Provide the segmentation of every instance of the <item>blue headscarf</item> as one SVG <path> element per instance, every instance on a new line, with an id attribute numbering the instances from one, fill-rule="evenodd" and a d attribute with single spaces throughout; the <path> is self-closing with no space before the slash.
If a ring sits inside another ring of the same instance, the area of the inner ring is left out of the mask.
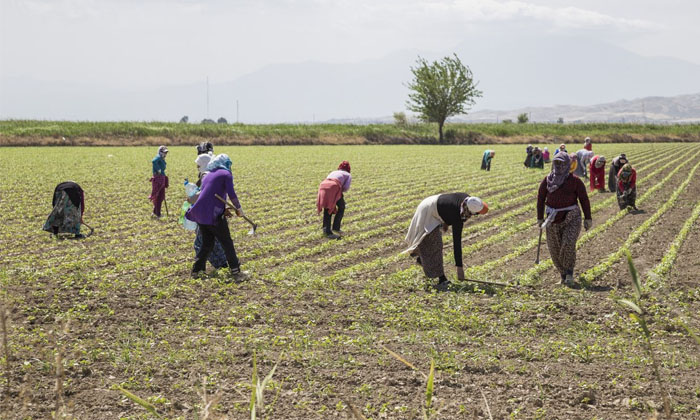
<path id="1" fill-rule="evenodd" d="M 219 154 L 214 157 L 207 166 L 207 171 L 211 172 L 219 169 L 223 169 L 231 171 L 232 162 L 227 154 Z"/>

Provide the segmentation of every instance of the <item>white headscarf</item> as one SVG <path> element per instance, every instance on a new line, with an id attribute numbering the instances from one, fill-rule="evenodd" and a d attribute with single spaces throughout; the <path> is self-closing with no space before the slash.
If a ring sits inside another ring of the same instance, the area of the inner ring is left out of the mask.
<path id="1" fill-rule="evenodd" d="M 207 167 L 211 160 L 213 156 L 213 155 L 209 153 L 205 153 L 205 154 L 198 155 L 196 159 L 195 158 L 195 163 L 197 164 L 200 174 L 207 172 Z"/>

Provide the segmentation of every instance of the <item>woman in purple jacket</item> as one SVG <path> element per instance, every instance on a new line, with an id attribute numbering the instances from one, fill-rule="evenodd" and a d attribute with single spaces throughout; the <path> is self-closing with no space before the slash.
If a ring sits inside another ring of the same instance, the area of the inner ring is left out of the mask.
<path id="1" fill-rule="evenodd" d="M 249 277 L 249 273 L 240 270 L 240 262 L 236 254 L 226 218 L 233 216 L 225 205 L 216 196 L 220 196 L 226 200 L 230 199 L 235 208 L 235 212 L 239 217 L 243 214 L 240 203 L 235 192 L 231 170 L 232 162 L 226 154 L 220 154 L 213 158 L 207 167 L 209 173 L 202 181 L 201 191 L 195 204 L 189 208 L 185 217 L 189 220 L 196 222 L 202 237 L 202 246 L 196 257 L 192 272 L 192 277 L 196 278 L 201 276 L 205 271 L 207 258 L 217 239 L 222 246 L 225 253 L 231 275 L 237 282 L 244 281 Z"/>

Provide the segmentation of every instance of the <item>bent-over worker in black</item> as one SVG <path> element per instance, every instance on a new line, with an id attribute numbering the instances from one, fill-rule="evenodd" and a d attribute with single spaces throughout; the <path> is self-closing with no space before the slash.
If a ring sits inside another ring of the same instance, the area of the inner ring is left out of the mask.
<path id="1" fill-rule="evenodd" d="M 464 280 L 462 257 L 461 235 L 464 222 L 473 215 L 484 214 L 488 211 L 488 207 L 478 197 L 471 197 L 465 193 L 451 193 L 436 195 L 426 198 L 418 205 L 405 239 L 410 247 L 403 252 L 408 252 L 413 256 L 418 256 L 417 261 L 422 267 L 428 278 L 439 278 L 438 290 L 446 290 L 450 285 L 444 273 L 442 235 L 451 225 L 453 233 L 453 244 L 455 263 L 457 270 L 458 279 Z"/>

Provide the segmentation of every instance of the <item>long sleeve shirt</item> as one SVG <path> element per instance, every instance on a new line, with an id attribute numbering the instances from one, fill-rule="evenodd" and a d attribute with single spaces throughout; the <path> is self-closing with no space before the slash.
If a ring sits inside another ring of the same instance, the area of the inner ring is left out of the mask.
<path id="1" fill-rule="evenodd" d="M 618 181 L 617 188 L 619 192 L 623 192 L 627 189 L 631 190 L 636 187 L 636 170 L 632 168 L 632 171 L 628 181 L 624 182 L 621 177 L 622 171 L 618 172 Z"/>
<path id="2" fill-rule="evenodd" d="M 562 185 L 558 189 L 553 192 L 549 192 L 547 188 L 547 178 L 545 177 L 541 183 L 538 191 L 537 210 L 537 219 L 545 219 L 545 204 L 550 207 L 555 209 L 568 207 L 580 203 L 586 220 L 592 218 L 590 203 L 585 186 L 581 180 L 573 175 L 569 175 Z M 560 212 L 555 216 L 554 223 L 559 223 L 564 220 L 567 212 Z"/>
<path id="3" fill-rule="evenodd" d="M 347 192 L 350 188 L 352 180 L 352 176 L 349 172 L 341 170 L 335 170 L 330 173 L 327 177 L 327 179 L 338 179 L 341 184 L 343 192 Z"/>
<path id="4" fill-rule="evenodd" d="M 230 171 L 223 169 L 216 169 L 203 178 L 201 190 L 198 198 L 194 205 L 189 208 L 186 214 L 186 218 L 199 224 L 208 225 L 216 225 L 218 218 L 225 212 L 225 205 L 214 195 L 218 195 L 225 200 L 229 198 L 237 208 L 241 207 L 240 203 L 234 189 L 233 177 Z"/>
<path id="5" fill-rule="evenodd" d="M 605 164 L 599 168 L 595 167 L 599 157 L 600 156 L 596 155 L 591 159 L 589 167 L 590 179 L 590 186 L 591 190 L 600 189 L 605 189 Z"/>
<path id="6" fill-rule="evenodd" d="M 159 174 L 164 175 L 165 175 L 166 165 L 166 163 L 164 159 L 160 156 L 156 156 L 152 161 L 152 172 L 154 176 Z"/>
<path id="7" fill-rule="evenodd" d="M 461 218 L 461 204 L 469 195 L 465 193 L 451 193 L 449 194 L 442 194 L 438 197 L 437 204 L 437 210 L 440 217 L 446 224 L 452 227 L 453 243 L 455 264 L 458 268 L 463 266 L 462 259 L 462 248 L 461 237 L 463 226 L 463 222 Z"/>

